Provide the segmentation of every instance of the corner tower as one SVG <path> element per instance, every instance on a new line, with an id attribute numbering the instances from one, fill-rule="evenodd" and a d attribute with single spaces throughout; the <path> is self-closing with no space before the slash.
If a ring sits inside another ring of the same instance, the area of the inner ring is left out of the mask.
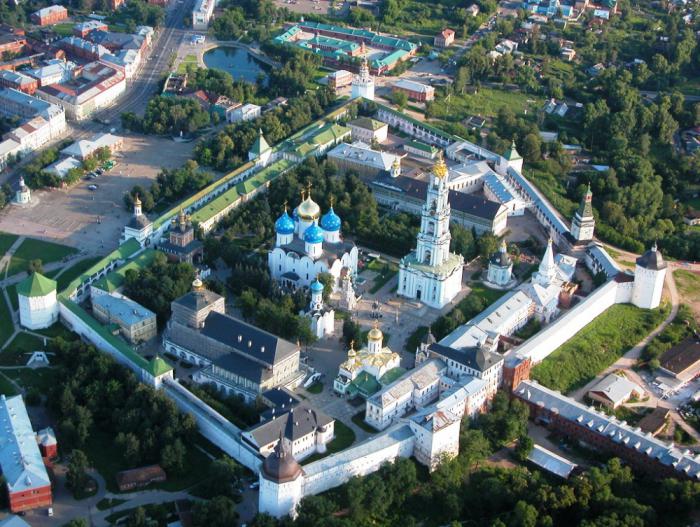
<path id="1" fill-rule="evenodd" d="M 573 218 L 571 226 L 571 235 L 576 243 L 586 243 L 592 240 L 594 235 L 595 220 L 593 216 L 592 201 L 592 192 L 589 184 L 586 192 L 581 201 L 580 205 Z"/>

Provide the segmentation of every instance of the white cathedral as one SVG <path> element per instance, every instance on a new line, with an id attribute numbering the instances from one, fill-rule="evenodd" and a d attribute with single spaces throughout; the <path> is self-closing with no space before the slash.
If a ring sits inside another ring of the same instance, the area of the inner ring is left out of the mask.
<path id="1" fill-rule="evenodd" d="M 341 235 L 341 219 L 333 210 L 332 203 L 328 212 L 321 217 L 320 207 L 311 197 L 309 188 L 306 193 L 302 190 L 302 201 L 290 217 L 286 209 L 275 223 L 276 239 L 275 248 L 268 254 L 268 264 L 271 276 L 284 287 L 293 289 L 310 286 L 320 273 L 329 273 L 334 279 L 333 290 L 339 291 L 341 283 L 341 278 L 347 275 L 353 277 L 357 275 L 358 249 L 353 243 L 343 241 Z"/>
<path id="2" fill-rule="evenodd" d="M 440 309 L 453 300 L 462 288 L 462 275 L 464 260 L 462 256 L 449 251 L 451 237 L 449 229 L 451 211 L 448 199 L 449 193 L 448 170 L 443 158 L 439 156 L 431 174 L 426 197 L 426 202 L 422 208 L 420 232 L 417 237 L 417 248 L 401 260 L 399 272 L 398 295 L 418 300 L 431 307 Z"/>

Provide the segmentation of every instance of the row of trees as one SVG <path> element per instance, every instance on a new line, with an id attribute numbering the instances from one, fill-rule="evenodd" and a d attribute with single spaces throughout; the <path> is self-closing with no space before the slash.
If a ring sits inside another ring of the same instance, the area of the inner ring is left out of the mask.
<path id="1" fill-rule="evenodd" d="M 175 202 L 191 194 L 200 190 L 211 183 L 213 179 L 211 172 L 201 170 L 195 160 L 187 160 L 183 167 L 172 169 L 162 169 L 148 190 L 139 185 L 134 186 L 129 193 L 124 195 L 124 206 L 129 212 L 133 209 L 134 198 L 138 195 L 144 212 L 151 212 L 157 205 L 164 206 Z"/>

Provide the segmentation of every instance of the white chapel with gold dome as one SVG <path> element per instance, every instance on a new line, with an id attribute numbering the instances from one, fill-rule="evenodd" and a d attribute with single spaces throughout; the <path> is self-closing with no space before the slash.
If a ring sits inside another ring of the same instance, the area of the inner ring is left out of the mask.
<path id="1" fill-rule="evenodd" d="M 383 334 L 376 324 L 367 334 L 367 347 L 357 351 L 353 348 L 355 343 L 351 342 L 346 361 L 340 364 L 338 375 L 334 381 L 334 390 L 341 395 L 353 396 L 359 393 L 366 398 L 372 395 L 381 387 L 380 381 L 386 374 L 400 367 L 400 357 L 397 352 L 392 352 L 390 348 L 383 346 Z"/>
<path id="2" fill-rule="evenodd" d="M 343 241 L 341 234 L 341 218 L 334 212 L 332 204 L 327 213 L 322 216 L 320 206 L 311 198 L 310 186 L 306 192 L 302 191 L 302 201 L 289 217 L 285 206 L 284 213 L 275 221 L 276 240 L 274 249 L 268 254 L 268 264 L 271 277 L 287 288 L 308 287 L 320 273 L 328 273 L 334 277 L 334 291 L 340 290 L 341 278 L 345 276 L 355 277 L 357 273 L 358 257 L 358 248 L 352 243 Z"/>
<path id="3" fill-rule="evenodd" d="M 449 191 L 447 167 L 441 154 L 432 170 L 425 203 L 421 213 L 421 225 L 417 240 L 416 249 L 403 258 L 400 263 L 399 272 L 398 295 L 418 300 L 431 307 L 440 309 L 453 300 L 462 288 L 462 270 L 464 261 L 463 256 L 449 252 L 451 236 L 449 229 L 451 211 L 448 199 Z"/>

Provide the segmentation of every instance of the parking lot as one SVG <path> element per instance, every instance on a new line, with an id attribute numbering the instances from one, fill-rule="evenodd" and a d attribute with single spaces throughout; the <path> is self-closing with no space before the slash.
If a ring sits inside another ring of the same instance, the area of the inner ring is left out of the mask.
<path id="1" fill-rule="evenodd" d="M 115 168 L 94 180 L 83 180 L 69 189 L 55 189 L 37 190 L 32 193 L 32 202 L 28 207 L 8 206 L 0 214 L 0 231 L 40 238 L 78 247 L 86 254 L 101 254 L 116 248 L 124 225 L 129 221 L 131 214 L 124 209 L 123 195 L 137 184 L 149 186 L 162 167 L 170 168 L 179 167 L 191 156 L 195 143 L 176 143 L 169 139 L 150 136 L 135 135 L 125 137 L 123 149 L 114 155 Z M 94 184 L 97 188 L 93 191 L 87 187 Z"/>

